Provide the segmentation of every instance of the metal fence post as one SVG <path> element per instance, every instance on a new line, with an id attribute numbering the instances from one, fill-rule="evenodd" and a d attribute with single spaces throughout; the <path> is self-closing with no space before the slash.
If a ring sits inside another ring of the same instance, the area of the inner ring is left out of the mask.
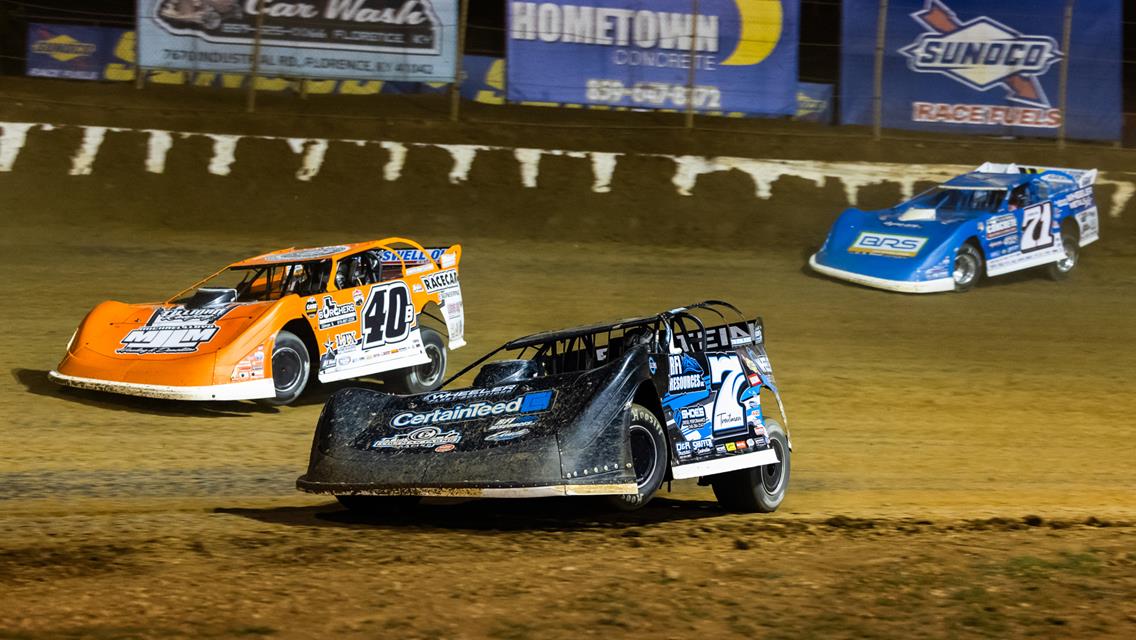
<path id="1" fill-rule="evenodd" d="M 881 139 L 882 117 L 883 66 L 885 53 L 886 39 L 886 25 L 889 1 L 881 0 L 877 21 L 877 35 L 875 51 L 873 91 L 872 101 L 873 105 L 873 139 L 877 141 Z"/>
<path id="2" fill-rule="evenodd" d="M 459 20 L 457 38 L 457 48 L 455 54 L 455 65 L 454 78 L 450 88 L 451 103 L 450 108 L 450 122 L 457 122 L 459 118 L 460 102 L 460 85 L 462 81 L 463 64 L 466 32 L 468 17 L 468 0 L 461 0 L 459 10 Z"/>
<path id="3" fill-rule="evenodd" d="M 693 128 L 694 120 L 694 105 L 696 70 L 696 59 L 698 32 L 698 19 L 700 11 L 699 0 L 693 0 L 693 10 L 691 22 L 692 29 L 691 33 L 690 56 L 690 63 L 687 86 L 688 92 L 684 127 L 689 130 Z"/>
<path id="4" fill-rule="evenodd" d="M 142 89 L 144 85 L 144 81 L 143 70 L 141 64 L 141 51 L 140 36 L 142 20 L 144 19 L 141 11 L 138 11 L 136 18 L 134 51 L 135 59 L 135 89 Z"/>
<path id="5" fill-rule="evenodd" d="M 1067 87 L 1073 10 L 1074 0 L 1066 0 L 1063 19 L 1062 36 L 1062 50 L 1064 54 L 1062 58 L 1059 74 L 1059 109 L 1061 113 L 1061 122 L 1058 130 L 1057 145 L 1058 149 L 1064 149 L 1066 144 L 1067 98 Z"/>
<path id="6" fill-rule="evenodd" d="M 251 113 L 255 111 L 256 90 L 256 86 L 259 69 L 259 60 L 261 44 L 261 34 L 264 17 L 264 4 L 265 0 L 258 0 L 257 5 L 257 12 L 255 24 L 255 33 L 252 57 L 251 69 L 247 94 L 246 112 Z"/>

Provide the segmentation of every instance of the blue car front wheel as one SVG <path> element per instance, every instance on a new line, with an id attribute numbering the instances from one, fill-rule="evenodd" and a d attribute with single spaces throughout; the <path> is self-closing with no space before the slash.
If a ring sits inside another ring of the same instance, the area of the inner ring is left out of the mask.
<path id="1" fill-rule="evenodd" d="M 984 261 L 980 251 L 970 243 L 961 245 L 957 252 L 952 275 L 956 291 L 960 292 L 969 291 L 980 280 Z"/>

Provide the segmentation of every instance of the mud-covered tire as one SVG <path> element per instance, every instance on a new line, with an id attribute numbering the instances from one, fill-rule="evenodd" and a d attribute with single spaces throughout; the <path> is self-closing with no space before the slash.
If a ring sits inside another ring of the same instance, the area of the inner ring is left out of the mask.
<path id="1" fill-rule="evenodd" d="M 767 420 L 765 424 L 771 447 L 776 451 L 780 462 L 774 464 L 738 470 L 708 477 L 720 506 L 730 511 L 769 513 L 775 511 L 783 501 L 789 484 L 791 465 L 791 454 L 786 433 L 780 424 L 772 420 Z"/>
<path id="2" fill-rule="evenodd" d="M 954 282 L 954 288 L 956 292 L 965 292 L 973 288 L 981 279 L 984 266 L 984 260 L 980 251 L 973 245 L 965 242 L 957 251 L 952 271 L 952 278 Z"/>
<path id="3" fill-rule="evenodd" d="M 271 405 L 287 405 L 296 400 L 303 392 L 309 382 L 311 367 L 311 361 L 309 352 L 302 340 L 294 334 L 286 330 L 281 330 L 277 335 L 274 343 L 271 361 L 272 377 L 276 393 L 276 397 L 263 399 L 260 402 Z"/>
<path id="4" fill-rule="evenodd" d="M 438 331 L 428 327 L 422 327 L 420 331 L 424 350 L 430 359 L 429 363 L 390 372 L 384 376 L 384 391 L 403 395 L 423 393 L 437 389 L 444 380 L 448 358 L 444 338 Z"/>
<path id="5" fill-rule="evenodd" d="M 1052 280 L 1059 281 L 1068 278 L 1078 264 L 1080 250 L 1078 234 L 1069 227 L 1063 227 L 1060 236 L 1060 240 L 1064 247 L 1067 257 L 1050 264 L 1047 268 L 1047 274 Z"/>
<path id="6" fill-rule="evenodd" d="M 355 514 L 372 516 L 405 514 L 414 510 L 421 500 L 421 496 L 385 496 L 363 495 L 335 495 L 337 501 L 348 510 Z"/>
<path id="7" fill-rule="evenodd" d="M 631 462 L 636 474 L 637 494 L 614 495 L 606 497 L 608 504 L 615 509 L 626 511 L 636 510 L 647 504 L 662 485 L 667 469 L 669 447 L 663 426 L 656 415 L 650 409 L 638 404 L 631 404 L 631 418 L 628 435 L 632 458 Z"/>

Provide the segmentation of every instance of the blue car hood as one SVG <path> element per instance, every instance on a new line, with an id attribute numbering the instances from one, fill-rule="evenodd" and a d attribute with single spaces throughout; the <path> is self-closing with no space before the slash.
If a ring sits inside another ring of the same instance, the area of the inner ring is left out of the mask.
<path id="1" fill-rule="evenodd" d="M 889 280 L 921 281 L 947 277 L 958 245 L 976 230 L 982 216 L 952 212 L 925 212 L 930 219 L 899 220 L 907 208 L 898 208 L 876 211 L 866 211 L 852 208 L 845 211 L 833 225 L 823 246 L 816 256 L 818 262 L 829 267 Z"/>

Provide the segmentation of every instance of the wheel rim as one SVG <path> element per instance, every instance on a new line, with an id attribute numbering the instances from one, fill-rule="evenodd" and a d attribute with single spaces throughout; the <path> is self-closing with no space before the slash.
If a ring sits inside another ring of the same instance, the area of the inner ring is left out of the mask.
<path id="1" fill-rule="evenodd" d="M 957 285 L 965 286 L 973 282 L 977 275 L 978 267 L 977 260 L 969 253 L 960 252 L 956 259 L 953 274 L 953 279 Z"/>
<path id="2" fill-rule="evenodd" d="M 1063 245 L 1065 252 L 1065 257 L 1056 262 L 1058 270 L 1064 273 L 1071 271 L 1076 265 L 1078 256 L 1077 254 L 1078 250 L 1077 243 L 1071 238 L 1063 238 Z"/>
<path id="3" fill-rule="evenodd" d="M 642 425 L 635 424 L 630 427 L 629 434 L 632 461 L 635 472 L 637 486 L 642 489 L 653 475 L 658 463 L 658 452 L 657 445 L 650 431 Z"/>
<path id="4" fill-rule="evenodd" d="M 273 352 L 272 361 L 272 370 L 275 389 L 280 394 L 288 394 L 294 391 L 303 382 L 304 360 L 296 350 L 288 346 L 278 348 Z"/>
<path id="5" fill-rule="evenodd" d="M 784 478 L 783 470 L 785 457 L 784 450 L 781 443 L 775 439 L 771 439 L 770 443 L 772 448 L 777 455 L 779 462 L 774 464 L 764 465 L 759 468 L 763 488 L 768 495 L 775 495 L 780 491 Z"/>
<path id="6" fill-rule="evenodd" d="M 425 350 L 430 362 L 418 366 L 412 369 L 412 374 L 415 380 L 416 384 L 425 387 L 432 387 L 438 382 L 444 371 L 442 359 L 443 355 L 441 350 L 437 345 L 431 344 L 425 344 Z"/>

